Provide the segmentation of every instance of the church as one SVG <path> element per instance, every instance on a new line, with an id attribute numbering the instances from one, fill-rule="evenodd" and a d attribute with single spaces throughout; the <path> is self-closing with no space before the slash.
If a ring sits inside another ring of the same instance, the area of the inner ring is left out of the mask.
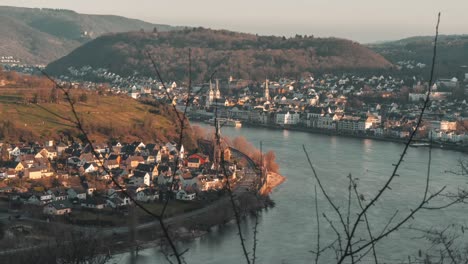
<path id="1" fill-rule="evenodd" d="M 221 94 L 219 88 L 219 79 L 216 79 L 216 86 L 214 90 L 211 80 L 210 81 L 210 87 L 208 95 L 206 102 L 206 107 L 208 108 L 216 106 L 225 106 L 225 99 L 221 97 Z"/>

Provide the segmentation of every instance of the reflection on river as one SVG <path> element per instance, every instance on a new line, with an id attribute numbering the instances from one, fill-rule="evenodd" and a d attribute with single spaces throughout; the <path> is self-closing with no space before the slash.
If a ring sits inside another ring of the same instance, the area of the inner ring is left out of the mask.
<path id="1" fill-rule="evenodd" d="M 221 133 L 230 137 L 243 136 L 256 145 L 263 141 L 264 150 L 275 150 L 281 173 L 288 179 L 270 195 L 276 201 L 276 207 L 263 212 L 260 219 L 258 239 L 257 263 L 310 263 L 313 259 L 313 254 L 309 252 L 314 249 L 316 238 L 316 226 L 313 189 L 316 183 L 307 164 L 302 148 L 302 144 L 306 145 L 317 171 L 333 200 L 344 207 L 347 197 L 348 174 L 359 179 L 359 189 L 366 199 L 374 194 L 391 173 L 403 147 L 401 143 L 382 142 L 366 139 L 345 138 L 292 131 L 257 128 L 235 128 L 225 127 Z M 386 220 L 399 208 L 401 216 L 420 201 L 423 190 L 428 157 L 428 148 L 411 148 L 399 173 L 401 175 L 391 186 L 392 190 L 386 193 L 381 200 L 368 214 L 372 229 L 377 230 L 386 224 Z M 218 263 L 233 264 L 242 263 L 240 243 L 235 226 L 231 224 L 213 230 L 206 235 L 191 242 L 177 244 L 181 250 L 190 249 L 184 256 L 188 263 Z M 440 149 L 432 149 L 432 180 L 430 189 L 432 192 L 445 185 L 448 190 L 455 190 L 459 187 L 464 188 L 467 181 L 462 177 L 446 171 L 456 170 L 459 159 L 468 159 L 466 154 Z M 394 262 L 407 259 L 408 255 L 417 255 L 419 249 L 426 249 L 427 243 L 413 238 L 417 235 L 405 226 L 377 246 L 378 255 L 387 262 Z M 411 224 L 419 227 L 444 226 L 452 222 L 465 223 L 466 211 L 460 206 L 440 211 L 422 211 Z M 138 263 L 165 263 L 164 257 L 154 249 L 142 251 L 143 255 Z M 335 238 L 332 230 L 322 217 L 321 232 L 323 244 Z M 336 216 L 330 209 L 323 196 L 319 196 L 318 201 L 320 210 L 336 221 Z M 253 223 L 252 219 L 247 219 L 241 224 L 247 235 L 247 244 L 251 245 Z M 128 254 L 117 256 L 116 263 L 127 263 Z M 333 256 L 329 254 L 322 257 L 322 263 L 333 263 Z"/>

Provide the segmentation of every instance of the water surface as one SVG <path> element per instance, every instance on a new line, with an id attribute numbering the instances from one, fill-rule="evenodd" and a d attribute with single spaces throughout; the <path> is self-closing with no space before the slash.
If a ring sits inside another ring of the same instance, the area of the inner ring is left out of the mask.
<path id="1" fill-rule="evenodd" d="M 315 211 L 314 188 L 316 184 L 302 149 L 302 143 L 306 146 L 318 173 L 326 189 L 334 201 L 339 204 L 342 212 L 346 214 L 348 178 L 349 174 L 358 179 L 359 192 L 367 199 L 376 193 L 391 173 L 404 145 L 400 143 L 384 142 L 372 140 L 339 137 L 284 130 L 276 130 L 260 128 L 237 128 L 225 127 L 221 133 L 230 137 L 243 136 L 256 145 L 262 140 L 264 150 L 275 150 L 281 173 L 288 180 L 272 192 L 271 197 L 276 201 L 276 207 L 263 212 L 260 218 L 257 253 L 258 259 L 257 263 L 310 263 L 313 259 L 313 255 L 310 251 L 315 249 L 317 232 Z M 404 216 L 409 209 L 420 202 L 424 188 L 428 158 L 428 148 L 410 148 L 396 180 L 391 184 L 391 188 L 373 208 L 368 215 L 372 230 L 376 233 L 380 231 L 394 212 L 399 209 L 399 215 Z M 232 264 L 243 263 L 240 244 L 235 225 L 231 224 L 216 228 L 206 235 L 191 242 L 177 244 L 180 249 L 190 249 L 184 256 L 188 263 L 219 263 Z M 466 187 L 466 179 L 447 171 L 456 170 L 460 159 L 467 159 L 468 155 L 448 150 L 432 149 L 431 193 L 444 186 L 449 190 Z M 380 257 L 388 263 L 398 262 L 407 259 L 408 255 L 416 256 L 419 249 L 425 250 L 428 246 L 424 241 L 416 239 L 417 233 L 408 229 L 409 225 L 405 225 L 378 245 L 377 251 Z M 416 227 L 445 226 L 449 223 L 465 223 L 465 208 L 460 206 L 449 209 L 437 211 L 421 211 L 410 224 Z M 154 249 L 144 250 L 138 263 L 165 263 L 162 255 Z M 321 216 L 321 237 L 323 246 L 336 238 L 334 232 Z M 337 218 L 320 192 L 318 199 L 320 214 L 325 213 L 338 225 Z M 247 245 L 252 246 L 252 237 L 253 219 L 248 218 L 241 224 L 246 233 Z M 322 263 L 332 263 L 334 259 L 332 253 L 322 256 Z M 128 254 L 118 256 L 117 263 L 128 263 Z M 361 234 L 365 234 L 365 230 L 358 230 Z M 352 210 L 356 211 L 356 202 Z"/>

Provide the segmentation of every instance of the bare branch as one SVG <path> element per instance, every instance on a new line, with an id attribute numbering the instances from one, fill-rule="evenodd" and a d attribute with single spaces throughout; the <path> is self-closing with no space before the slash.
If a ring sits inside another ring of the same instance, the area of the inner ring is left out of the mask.
<path id="1" fill-rule="evenodd" d="M 371 206 L 375 204 L 385 192 L 389 187 L 390 184 L 397 175 L 397 173 L 407 153 L 409 147 L 414 137 L 418 131 L 421 125 L 424 113 L 429 104 L 431 91 L 434 75 L 434 71 L 437 52 L 437 45 L 438 33 L 440 21 L 440 12 L 437 19 L 436 32 L 434 42 L 432 63 L 430 76 L 428 89 L 424 104 L 419 115 L 417 123 L 408 140 L 405 145 L 402 153 L 398 161 L 395 165 L 392 173 L 383 186 L 359 214 L 357 218 L 349 235 L 350 237 L 354 237 L 354 235 L 362 219 Z M 338 263 L 342 263 L 346 257 L 351 256 L 358 251 L 363 250 L 363 246 L 357 250 L 352 251 L 351 248 L 352 242 L 348 239 L 344 254 Z M 387 235 L 395 230 L 405 222 L 411 218 L 426 202 L 424 198 L 422 203 L 417 210 L 413 210 L 408 216 L 407 218 L 404 218 L 404 222 L 401 222 L 391 229 L 385 233 Z M 375 238 L 375 242 L 381 239 L 382 237 Z M 368 246 L 372 244 L 372 242 L 365 244 Z M 426 199 L 426 193 L 425 196 Z"/>
<path id="2" fill-rule="evenodd" d="M 340 219 L 343 228 L 347 236 L 349 235 L 348 231 L 347 226 L 341 213 L 339 209 L 331 199 L 327 192 L 323 186 L 319 177 L 311 161 L 308 153 L 305 147 L 305 145 L 303 145 L 303 150 L 305 154 L 309 165 L 313 172 L 313 174 L 321 190 L 321 191 L 327 200 L 328 202 L 333 208 L 336 213 Z"/>
<path id="3" fill-rule="evenodd" d="M 317 190 L 316 186 L 314 186 L 315 202 L 316 219 L 317 223 L 317 245 L 316 252 L 315 263 L 318 264 L 319 258 L 321 252 L 320 245 L 320 227 L 319 214 L 317 194 Z"/>

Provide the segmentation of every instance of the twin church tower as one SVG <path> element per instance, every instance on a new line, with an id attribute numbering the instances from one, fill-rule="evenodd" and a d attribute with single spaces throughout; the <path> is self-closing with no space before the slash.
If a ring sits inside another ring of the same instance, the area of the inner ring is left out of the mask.
<path id="1" fill-rule="evenodd" d="M 209 92 L 208 97 L 206 101 L 206 106 L 209 107 L 214 104 L 216 103 L 214 102 L 221 99 L 221 94 L 219 88 L 219 79 L 216 79 L 216 87 L 214 88 L 211 80 L 210 79 L 209 88 Z M 270 98 L 269 87 L 269 80 L 267 79 L 265 80 L 264 97 L 266 101 L 270 101 L 271 97 Z"/>

